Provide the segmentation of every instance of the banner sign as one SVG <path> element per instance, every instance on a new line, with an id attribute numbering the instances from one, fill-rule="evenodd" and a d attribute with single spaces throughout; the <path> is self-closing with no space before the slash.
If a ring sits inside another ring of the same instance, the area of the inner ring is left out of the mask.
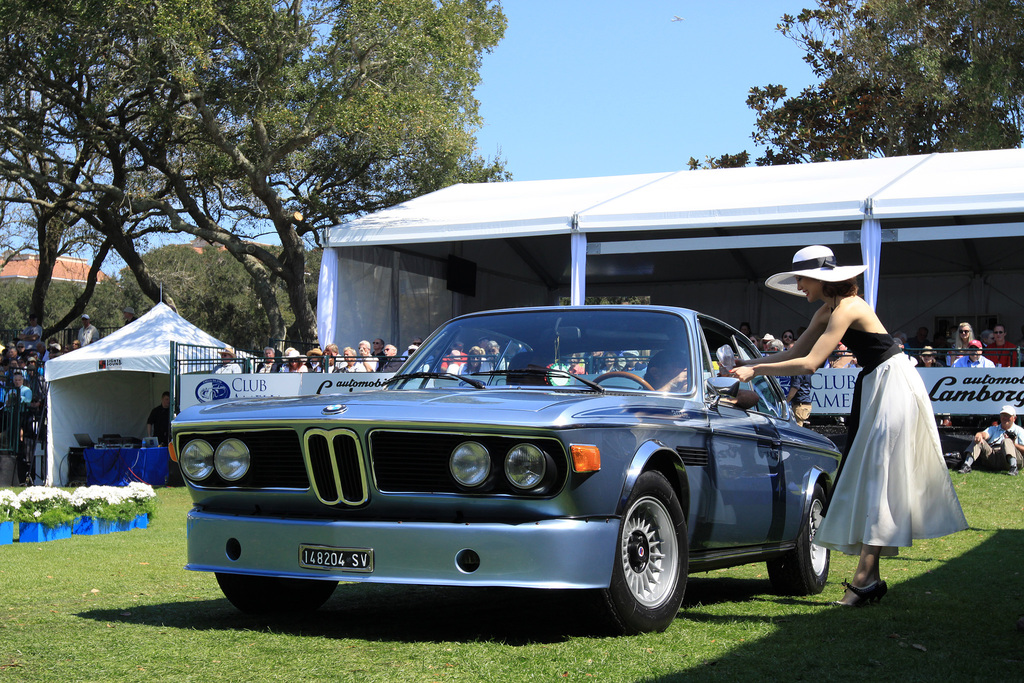
<path id="1" fill-rule="evenodd" d="M 963 415 L 997 415 L 1002 405 L 1010 404 L 1019 409 L 1024 409 L 1024 368 L 918 368 L 936 414 Z M 859 369 L 824 369 L 816 372 L 812 377 L 812 414 L 825 415 L 848 415 L 852 404 L 853 389 Z"/>
<path id="2" fill-rule="evenodd" d="M 385 387 L 385 381 L 395 373 L 269 373 L 265 374 L 186 374 L 180 376 L 179 405 L 181 410 L 194 405 L 224 400 L 323 394 L 344 394 L 379 389 Z"/>
<path id="3" fill-rule="evenodd" d="M 324 394 L 344 394 L 380 389 L 394 373 L 272 373 L 268 374 L 188 374 L 180 376 L 179 409 L 219 400 Z M 1024 411 L 1024 368 L 918 368 L 936 414 L 965 415 L 997 415 L 1001 406 L 1008 404 Z M 848 415 L 851 408 L 855 381 L 860 369 L 821 369 L 812 376 L 812 415 Z"/>

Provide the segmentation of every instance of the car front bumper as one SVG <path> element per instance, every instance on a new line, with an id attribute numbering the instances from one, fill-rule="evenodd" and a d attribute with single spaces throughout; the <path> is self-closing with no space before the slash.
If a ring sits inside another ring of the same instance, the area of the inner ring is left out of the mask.
<path id="1" fill-rule="evenodd" d="M 618 520 L 612 518 L 590 519 L 555 519 L 519 524 L 356 521 L 339 521 L 256 517 L 192 510 L 187 517 L 188 570 L 297 578 L 408 584 L 570 589 L 602 588 L 609 586 L 617 539 Z M 299 544 L 346 548 L 372 548 L 374 569 L 369 573 L 303 568 L 299 562 Z M 479 567 L 469 573 L 458 567 L 456 555 L 469 548 L 479 556 Z"/>

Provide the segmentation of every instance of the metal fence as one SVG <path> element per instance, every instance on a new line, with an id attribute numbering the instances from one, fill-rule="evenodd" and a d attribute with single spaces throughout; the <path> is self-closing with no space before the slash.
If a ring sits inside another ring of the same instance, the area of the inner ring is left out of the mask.
<path id="1" fill-rule="evenodd" d="M 8 402 L 4 399 L 0 412 L 0 455 L 17 455 L 19 451 L 22 413 L 20 400 L 13 394 L 8 394 L 15 399 Z M 4 395 L 9 393 L 3 390 Z"/>
<path id="2" fill-rule="evenodd" d="M 51 338 L 55 339 L 64 351 L 71 349 L 73 344 L 78 338 L 78 333 L 80 328 L 66 328 L 54 332 L 40 340 L 47 344 Z M 17 337 L 23 332 L 24 328 L 4 329 L 0 329 L 0 343 L 6 346 L 17 341 Z M 120 327 L 97 327 L 102 338 L 120 329 Z"/>

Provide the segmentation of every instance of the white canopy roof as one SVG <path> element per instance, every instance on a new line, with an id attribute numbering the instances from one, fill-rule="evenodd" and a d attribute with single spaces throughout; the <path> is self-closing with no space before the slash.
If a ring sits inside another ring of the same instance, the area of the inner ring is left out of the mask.
<path id="1" fill-rule="evenodd" d="M 706 170 L 596 178 L 455 185 L 347 223 L 328 232 L 328 246 L 384 245 L 566 234 L 576 228 L 583 233 L 795 224 L 861 220 L 869 208 L 877 219 L 989 214 L 1020 212 L 1024 206 L 1024 148 L 781 166 Z"/>
<path id="2" fill-rule="evenodd" d="M 165 304 L 159 303 L 143 316 L 99 341 L 48 361 L 46 365 L 46 378 L 49 383 L 68 377 L 105 370 L 115 370 L 156 373 L 165 375 L 170 373 L 170 345 L 172 341 L 193 345 L 223 347 L 225 344 L 188 322 Z"/>

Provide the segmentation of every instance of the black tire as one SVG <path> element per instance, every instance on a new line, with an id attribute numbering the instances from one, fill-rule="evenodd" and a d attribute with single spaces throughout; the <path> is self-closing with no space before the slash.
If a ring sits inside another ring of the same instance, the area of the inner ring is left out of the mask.
<path id="1" fill-rule="evenodd" d="M 601 591 L 605 606 L 616 629 L 627 635 L 665 630 L 675 619 L 684 595 L 688 571 L 688 545 L 686 521 L 677 496 L 663 474 L 652 471 L 641 474 L 628 498 L 620 524 L 610 587 Z"/>
<path id="2" fill-rule="evenodd" d="M 239 610 L 248 614 L 268 614 L 311 611 L 316 610 L 329 599 L 338 585 L 338 581 L 322 580 L 292 579 L 224 573 L 216 573 L 216 578 L 225 597 Z"/>
<path id="3" fill-rule="evenodd" d="M 813 538 L 823 518 L 822 513 L 825 503 L 825 496 L 822 487 L 816 483 L 808 511 L 801 525 L 796 541 L 796 547 L 780 557 L 767 562 L 768 575 L 773 586 L 779 592 L 790 595 L 811 595 L 821 593 L 827 581 L 830 562 L 830 550 L 812 544 Z"/>

